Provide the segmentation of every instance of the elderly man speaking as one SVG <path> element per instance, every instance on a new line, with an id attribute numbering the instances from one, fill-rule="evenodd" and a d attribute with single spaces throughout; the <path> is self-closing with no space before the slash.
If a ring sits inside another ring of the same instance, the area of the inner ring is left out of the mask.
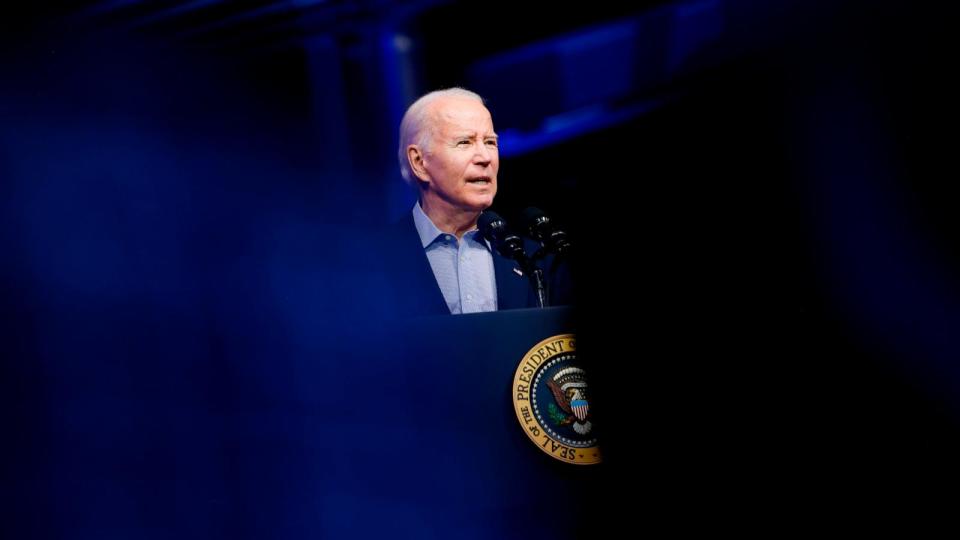
<path id="1" fill-rule="evenodd" d="M 493 202 L 496 194 L 499 163 L 498 139 L 490 113 L 479 95 L 461 88 L 452 88 L 428 93 L 417 100 L 407 110 L 401 122 L 398 155 L 401 173 L 406 181 L 417 190 L 418 200 L 409 216 L 398 225 L 398 245 L 394 246 L 387 271 L 395 280 L 394 287 L 405 312 L 414 315 L 474 313 L 532 306 L 526 279 L 513 262 L 497 254 L 477 231 L 478 218 Z"/>

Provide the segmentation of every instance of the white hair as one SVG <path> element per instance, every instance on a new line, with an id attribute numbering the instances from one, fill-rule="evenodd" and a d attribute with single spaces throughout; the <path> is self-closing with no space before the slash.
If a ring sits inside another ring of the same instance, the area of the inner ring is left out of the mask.
<path id="1" fill-rule="evenodd" d="M 410 167 L 407 155 L 407 147 L 413 144 L 418 145 L 422 150 L 427 148 L 430 143 L 433 129 L 427 114 L 429 104 L 439 98 L 448 97 L 462 97 L 476 100 L 483 104 L 484 100 L 480 95 L 460 87 L 453 87 L 427 93 L 415 101 L 406 111 L 400 123 L 398 157 L 401 173 L 405 181 L 412 186 L 416 186 L 416 178 Z"/>

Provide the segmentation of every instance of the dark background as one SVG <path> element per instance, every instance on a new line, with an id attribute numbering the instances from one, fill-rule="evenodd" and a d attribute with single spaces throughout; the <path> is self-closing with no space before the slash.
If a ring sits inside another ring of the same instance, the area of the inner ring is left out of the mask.
<path id="1" fill-rule="evenodd" d="M 383 531 L 413 537 L 455 534 L 401 517 L 411 512 L 361 490 L 347 496 L 330 482 L 371 483 L 362 471 L 344 472 L 318 458 L 330 436 L 369 437 L 350 430 L 364 415 L 349 410 L 354 357 L 373 332 L 363 307 L 376 303 L 378 275 L 355 261 L 376 259 L 376 245 L 365 232 L 408 212 L 413 200 L 396 172 L 396 129 L 406 104 L 431 89 L 460 84 L 485 95 L 502 139 L 498 212 L 512 220 L 529 204 L 548 210 L 576 239 L 577 311 L 582 352 L 592 363 L 611 489 L 591 496 L 607 504 L 582 520 L 621 525 L 756 526 L 767 516 L 786 527 L 846 520 L 880 526 L 919 507 L 935 514 L 954 478 L 960 398 L 957 223 L 953 166 L 958 89 L 951 72 L 957 13 L 934 2 L 657 1 L 556 7 L 493 1 L 81 2 L 65 7 L 6 6 L 0 23 L 0 149 L 3 478 L 4 537 L 339 537 L 368 512 L 383 519 Z"/>

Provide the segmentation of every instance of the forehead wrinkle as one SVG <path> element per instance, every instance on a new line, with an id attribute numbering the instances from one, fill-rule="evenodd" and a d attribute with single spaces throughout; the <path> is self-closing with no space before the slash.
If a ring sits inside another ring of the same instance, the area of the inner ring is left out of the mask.
<path id="1" fill-rule="evenodd" d="M 447 105 L 451 103 L 440 100 L 430 104 L 427 114 L 427 129 L 440 140 L 449 140 L 466 135 L 475 136 L 479 133 L 474 128 L 464 126 L 460 121 L 470 122 L 478 116 L 482 116 L 482 121 L 486 123 L 491 130 L 490 134 L 482 135 L 485 137 L 489 136 L 498 137 L 492 130 L 493 126 L 492 115 L 481 103 L 481 109 L 474 109 L 465 117 L 442 105 Z"/>

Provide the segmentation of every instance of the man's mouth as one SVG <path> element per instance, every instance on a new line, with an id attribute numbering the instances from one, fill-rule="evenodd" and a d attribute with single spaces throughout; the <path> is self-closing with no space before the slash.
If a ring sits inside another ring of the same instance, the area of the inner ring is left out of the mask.
<path id="1" fill-rule="evenodd" d="M 467 181 L 468 183 L 475 184 L 486 185 L 491 183 L 491 179 L 488 177 L 475 177 L 477 178 L 472 178 Z"/>

